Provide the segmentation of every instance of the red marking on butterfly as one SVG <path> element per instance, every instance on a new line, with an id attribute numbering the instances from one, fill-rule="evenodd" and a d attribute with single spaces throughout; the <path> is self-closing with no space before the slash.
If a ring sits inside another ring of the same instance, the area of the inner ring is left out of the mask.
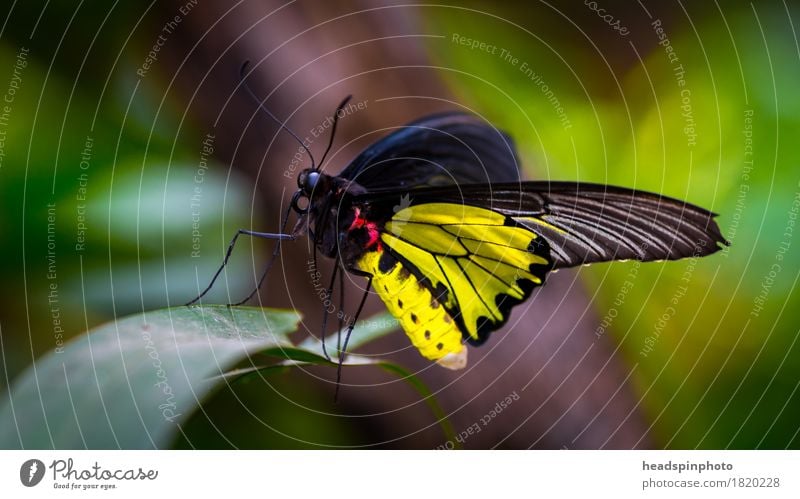
<path id="1" fill-rule="evenodd" d="M 376 223 L 361 216 L 361 210 L 357 206 L 355 209 L 355 217 L 351 225 L 348 229 L 348 232 L 359 229 L 366 229 L 369 238 L 364 247 L 366 249 L 376 245 L 377 251 L 382 251 L 382 246 L 379 239 L 380 233 Z"/>

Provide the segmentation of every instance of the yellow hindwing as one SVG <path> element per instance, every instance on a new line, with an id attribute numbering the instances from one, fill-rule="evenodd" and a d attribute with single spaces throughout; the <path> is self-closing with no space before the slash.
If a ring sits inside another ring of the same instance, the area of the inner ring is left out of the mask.
<path id="1" fill-rule="evenodd" d="M 464 330 L 464 337 L 478 343 L 484 340 L 489 332 L 498 328 L 506 321 L 513 305 L 524 301 L 535 287 L 543 284 L 545 275 L 551 267 L 549 245 L 528 228 L 513 223 L 504 215 L 485 208 L 449 203 L 427 203 L 408 207 L 397 212 L 386 224 L 380 241 L 414 267 L 429 283 L 430 289 L 447 289 L 442 296 L 443 304 Z"/>

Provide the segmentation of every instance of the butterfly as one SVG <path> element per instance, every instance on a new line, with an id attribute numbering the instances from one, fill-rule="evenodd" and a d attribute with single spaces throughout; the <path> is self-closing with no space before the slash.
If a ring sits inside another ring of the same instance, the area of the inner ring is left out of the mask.
<path id="1" fill-rule="evenodd" d="M 507 322 L 513 307 L 526 301 L 554 270 L 599 262 L 636 259 L 642 262 L 706 256 L 728 244 L 715 221 L 716 214 L 687 202 L 640 190 L 582 182 L 520 181 L 517 151 L 510 137 L 476 116 L 460 111 L 428 115 L 392 132 L 363 151 L 336 176 L 322 171 L 312 159 L 312 166 L 298 173 L 296 190 L 277 235 L 240 230 L 229 247 L 223 268 L 240 233 L 283 241 L 309 235 L 315 252 L 336 260 L 329 291 L 333 290 L 337 272 L 346 271 L 366 279 L 368 288 L 378 295 L 422 356 L 452 370 L 467 366 L 467 344 L 480 345 Z M 367 299 L 364 293 L 341 351 L 346 351 L 348 336 Z M 292 232 L 284 233 L 290 212 L 299 218 Z M 332 137 L 347 98 L 334 113 Z M 261 282 L 279 251 L 277 244 Z"/>

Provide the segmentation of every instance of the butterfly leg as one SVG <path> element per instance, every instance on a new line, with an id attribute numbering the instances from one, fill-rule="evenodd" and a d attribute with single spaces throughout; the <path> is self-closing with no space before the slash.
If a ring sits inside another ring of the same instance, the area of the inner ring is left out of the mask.
<path id="1" fill-rule="evenodd" d="M 339 291 L 340 295 L 339 300 L 339 317 L 337 333 L 337 352 L 341 350 L 341 332 L 344 326 L 344 313 L 345 293 L 344 272 L 341 273 L 339 280 Z"/>
<path id="2" fill-rule="evenodd" d="M 240 235 L 245 235 L 278 241 L 274 252 L 265 272 L 262 276 L 259 282 L 260 286 L 279 249 L 281 240 L 293 240 L 297 237 L 291 234 L 273 233 L 265 233 L 252 231 L 243 229 L 239 229 L 230 242 L 223 261 L 206 288 L 195 298 L 187 303 L 186 306 L 189 306 L 201 300 L 213 286 L 215 282 L 228 262 L 232 253 L 234 247 Z M 244 300 L 241 303 L 251 298 L 255 293 L 255 291 Z"/>
<path id="3" fill-rule="evenodd" d="M 356 312 L 352 320 L 348 326 L 343 346 L 339 353 L 339 360 L 337 368 L 337 379 L 334 400 L 337 400 L 341 381 L 341 374 L 344 357 L 351 334 L 355 325 L 359 318 L 364 306 L 372 284 L 373 275 L 356 269 L 350 269 L 354 274 L 363 276 L 368 279 L 366 288 Z"/>
<path id="4" fill-rule="evenodd" d="M 327 352 L 327 349 L 325 339 L 327 324 L 330 313 L 324 299 L 322 303 L 323 307 L 323 319 L 320 338 L 320 341 L 322 345 L 322 350 L 323 354 L 328 361 L 332 360 Z M 332 275 L 329 287 L 328 286 L 326 296 L 328 300 L 331 300 L 334 287 L 339 268 L 338 261 L 334 264 L 334 267 Z"/>
<path id="5" fill-rule="evenodd" d="M 297 236 L 284 234 L 274 234 L 280 236 L 289 236 L 285 238 L 284 237 L 278 238 L 272 254 L 260 277 L 257 285 L 248 296 L 238 302 L 227 305 L 230 306 L 238 306 L 243 304 L 248 301 L 258 292 L 276 259 L 280 251 L 280 243 L 284 240 L 294 240 Z"/>

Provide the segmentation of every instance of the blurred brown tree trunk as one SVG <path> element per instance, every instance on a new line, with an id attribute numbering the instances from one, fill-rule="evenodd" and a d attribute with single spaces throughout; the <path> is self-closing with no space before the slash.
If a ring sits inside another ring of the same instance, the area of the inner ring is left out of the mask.
<path id="1" fill-rule="evenodd" d="M 432 111 L 454 108 L 446 102 L 453 98 L 426 56 L 424 27 L 415 8 L 387 8 L 389 2 L 304 1 L 283 5 L 277 2 L 203 2 L 186 15 L 170 44 L 168 68 L 175 68 L 175 90 L 184 96 L 192 121 L 203 130 L 215 130 L 217 159 L 245 173 L 254 183 L 253 212 L 266 214 L 267 226 L 253 227 L 258 230 L 276 230 L 280 208 L 296 187 L 295 176 L 286 173 L 298 145 L 260 114 L 256 115 L 256 105 L 241 91 L 235 92 L 239 66 L 246 60 L 252 60 L 250 82 L 259 96 L 270 96 L 266 104 L 278 117 L 285 117 L 301 138 L 330 114 L 344 95 L 353 94 L 353 103 L 364 102 L 366 107 L 342 121 L 327 170 L 337 172 L 366 145 L 385 134 L 384 128 L 398 126 Z M 470 368 L 463 372 L 450 372 L 423 362 L 400 331 L 371 350 L 396 351 L 390 358 L 415 370 L 435 390 L 458 433 L 477 423 L 508 395 L 519 399 L 464 443 L 467 448 L 501 447 L 506 448 L 626 448 L 652 445 L 629 378 L 630 372 L 608 336 L 594 337 L 598 319 L 585 292 L 570 272 L 551 276 L 548 285 L 515 312 L 507 328 L 494 334 L 485 346 L 470 350 Z M 400 438 L 387 447 L 434 447 L 443 443 L 437 427 L 418 431 L 432 421 L 429 409 L 403 384 L 380 385 L 388 379 L 374 369 L 346 369 L 346 381 L 360 386 L 345 387 L 339 406 L 343 412 L 365 414 L 389 413 L 362 419 L 361 423 L 382 440 Z M 307 276 L 307 242 L 284 246 L 283 259 L 288 285 L 277 271 L 270 279 L 269 306 L 289 306 L 303 310 L 309 331 L 319 331 L 321 307 Z M 181 0 L 159 5 L 165 21 L 172 18 L 186 2 Z M 364 318 L 383 309 L 378 299 L 370 299 Z M 327 135 L 310 145 L 318 157 L 325 148 Z M 359 290 L 350 283 L 348 306 L 353 311 Z M 320 384 L 325 397 L 332 393 L 332 385 Z M 318 374 L 331 377 L 326 369 Z"/>

